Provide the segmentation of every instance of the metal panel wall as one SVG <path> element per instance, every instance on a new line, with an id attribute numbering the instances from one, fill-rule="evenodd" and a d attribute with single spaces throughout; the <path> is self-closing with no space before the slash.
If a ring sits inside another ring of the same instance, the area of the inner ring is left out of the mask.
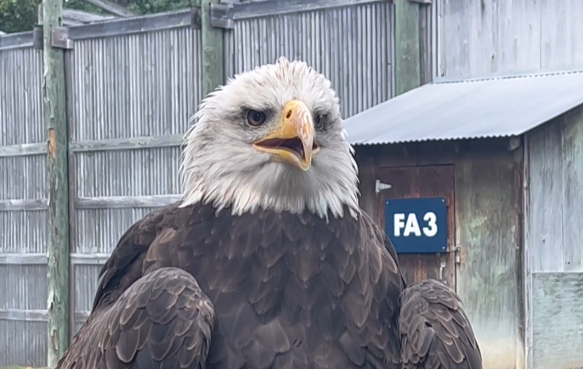
<path id="1" fill-rule="evenodd" d="M 231 77 L 235 74 L 250 70 L 259 65 L 275 62 L 281 55 L 291 60 L 300 59 L 305 61 L 330 79 L 341 101 L 343 118 L 346 118 L 391 98 L 394 94 L 393 62 L 394 58 L 394 7 L 389 1 L 363 5 L 241 20 L 237 21 L 233 30 L 226 32 L 225 49 L 225 69 L 226 77 Z"/>
<path id="2" fill-rule="evenodd" d="M 0 123 L 0 367 L 11 365 L 40 366 L 45 364 L 47 343 L 46 318 L 47 291 L 46 280 L 46 181 L 45 132 L 42 94 L 43 52 L 27 47 L 0 51 Z"/>
<path id="3" fill-rule="evenodd" d="M 101 266 L 124 232 L 136 221 L 156 208 L 177 199 L 180 192 L 179 169 L 182 138 L 188 127 L 188 120 L 195 112 L 201 97 L 201 32 L 188 27 L 105 38 L 93 38 L 76 41 L 74 50 L 67 54 L 68 106 L 70 134 L 70 176 L 72 201 L 71 224 L 72 278 L 74 282 L 72 293 L 75 313 L 73 335 L 90 313 L 97 284 L 97 277 Z"/>

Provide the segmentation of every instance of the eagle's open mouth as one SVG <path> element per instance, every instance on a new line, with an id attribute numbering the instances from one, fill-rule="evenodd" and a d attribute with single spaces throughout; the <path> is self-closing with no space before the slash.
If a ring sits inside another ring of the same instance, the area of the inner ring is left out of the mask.
<path id="1" fill-rule="evenodd" d="M 257 145 L 267 149 L 282 149 L 287 151 L 297 156 L 300 160 L 304 161 L 307 160 L 305 151 L 301 140 L 297 137 L 290 139 L 285 139 L 275 138 L 267 139 L 257 144 Z M 312 152 L 316 152 L 319 148 L 316 142 L 313 142 Z"/>

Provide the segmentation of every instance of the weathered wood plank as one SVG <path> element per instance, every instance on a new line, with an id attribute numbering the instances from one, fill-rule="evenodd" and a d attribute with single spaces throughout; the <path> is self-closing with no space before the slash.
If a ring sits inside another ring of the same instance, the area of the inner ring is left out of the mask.
<path id="1" fill-rule="evenodd" d="M 47 210 L 48 206 L 48 199 L 14 199 L 12 200 L 0 200 L 0 211 L 36 211 Z"/>
<path id="2" fill-rule="evenodd" d="M 98 197 L 86 197 L 78 198 L 74 201 L 75 209 L 109 209 L 153 207 L 162 207 L 168 205 L 181 199 L 181 195 L 166 195 L 144 196 L 120 196 Z"/>
<path id="3" fill-rule="evenodd" d="M 525 271 L 528 266 L 525 260 L 525 246 L 524 239 L 525 231 L 524 210 L 525 194 L 524 185 L 525 171 L 524 167 L 525 161 L 525 148 L 522 140 L 514 141 L 508 141 L 517 145 L 512 151 L 513 161 L 513 181 L 511 206 L 516 212 L 514 235 L 514 239 L 516 247 L 515 268 L 515 272 L 517 284 L 517 326 L 518 330 L 517 334 L 516 351 L 516 368 L 525 368 L 526 329 L 525 330 L 526 318 L 526 313 L 525 306 L 526 302 L 525 285 L 526 281 L 525 279 L 526 275 Z"/>
<path id="4" fill-rule="evenodd" d="M 48 132 L 48 191 L 49 195 L 47 219 L 48 266 L 47 271 L 48 293 L 48 305 L 47 309 L 48 319 L 48 366 L 54 368 L 68 347 L 69 341 L 69 193 L 68 163 L 68 141 L 65 85 L 65 71 L 64 50 L 52 47 L 51 36 L 53 28 L 62 26 L 62 0 L 44 0 L 43 6 L 44 82 L 44 111 Z"/>
<path id="5" fill-rule="evenodd" d="M 109 13 L 121 17 L 129 17 L 136 16 L 137 14 L 118 4 L 111 2 L 107 0 L 83 0 L 104 10 Z"/>
<path id="6" fill-rule="evenodd" d="M 114 19 L 117 17 L 110 15 L 106 15 L 96 14 L 80 10 L 74 9 L 63 9 L 63 25 L 67 26 L 78 25 Z M 37 24 L 42 26 L 43 22 L 43 5 L 41 2 L 38 6 L 38 19 Z"/>
<path id="7" fill-rule="evenodd" d="M 533 273 L 533 312 L 534 348 L 533 369 L 565 369 L 580 368 L 583 363 L 583 319 L 583 305 L 581 301 L 583 294 L 583 273 Z"/>
<path id="8" fill-rule="evenodd" d="M 541 13 L 541 0 L 518 0 L 504 1 L 488 0 L 496 14 L 492 13 L 492 27 L 494 33 L 491 37 L 491 43 L 487 41 L 487 45 L 492 45 L 493 51 L 490 60 L 481 61 L 475 60 L 476 63 L 480 63 L 486 68 L 486 63 L 490 63 L 490 70 L 495 73 L 515 73 L 519 71 L 537 70 L 541 68 L 540 57 L 542 51 L 541 38 L 541 19 L 545 17 L 545 13 Z M 474 46 L 479 47 L 479 44 Z"/>
<path id="9" fill-rule="evenodd" d="M 524 319 L 524 344 L 523 348 L 524 352 L 524 368 L 533 368 L 533 334 L 532 329 L 533 325 L 532 306 L 532 257 L 531 259 L 532 245 L 531 241 L 532 233 L 530 218 L 531 214 L 530 187 L 530 144 L 529 137 L 527 134 L 523 139 L 524 144 L 523 151 L 523 224 L 524 231 L 523 234 L 523 289 L 524 299 L 523 303 Z"/>
<path id="10" fill-rule="evenodd" d="M 528 135 L 529 145 L 529 162 L 530 212 L 527 216 L 530 232 L 529 253 L 532 273 L 541 272 L 558 272 L 564 270 L 563 251 L 563 224 L 564 184 L 563 165 L 561 161 L 563 157 L 562 132 L 560 122 L 563 118 L 559 118 L 532 132 Z"/>
<path id="11" fill-rule="evenodd" d="M 374 153 L 374 161 L 378 167 L 391 167 L 412 166 L 417 165 L 418 151 L 419 147 L 417 143 L 404 143 L 402 144 L 385 145 L 373 146 L 367 149 Z"/>
<path id="12" fill-rule="evenodd" d="M 0 320 L 17 321 L 24 321 L 47 322 L 47 310 L 34 310 L 12 309 L 6 309 L 0 308 Z"/>
<path id="13" fill-rule="evenodd" d="M 48 263 L 48 255 L 45 253 L 9 254 L 3 253 L 5 254 L 0 254 L 0 264 L 9 265 L 43 265 Z M 72 265 L 103 265 L 108 259 L 111 254 L 89 254 L 71 253 L 70 260 Z"/>
<path id="14" fill-rule="evenodd" d="M 564 115 L 564 119 L 562 132 L 563 136 L 563 146 L 562 157 L 560 158 L 563 162 L 564 208 L 563 206 L 562 217 L 563 235 L 562 239 L 563 261 L 564 271 L 572 271 L 583 272 L 583 251 L 581 231 L 583 228 L 583 199 L 582 195 L 583 191 L 583 106 Z"/>
<path id="15" fill-rule="evenodd" d="M 110 16 L 95 14 L 89 12 L 73 9 L 63 9 L 64 23 L 66 24 L 69 22 L 74 22 L 78 23 L 83 24 L 102 21 L 116 18 L 114 16 Z"/>
<path id="16" fill-rule="evenodd" d="M 76 40 L 91 39 L 101 37 L 109 37 L 150 32 L 171 29 L 187 27 L 195 27 L 199 24 L 198 19 L 198 10 L 195 8 L 169 12 L 129 18 L 106 20 L 96 23 L 69 27 L 69 39 Z"/>
<path id="17" fill-rule="evenodd" d="M 288 0 L 284 1 L 276 0 L 268 0 L 264 1 L 227 2 L 223 1 L 211 4 L 211 8 L 217 14 L 221 14 L 221 19 L 212 19 L 219 23 L 225 23 L 225 20 L 239 20 L 269 16 L 291 14 L 301 12 L 307 12 L 328 9 L 351 6 L 382 2 L 387 0 Z"/>
<path id="18" fill-rule="evenodd" d="M 5 157 L 11 157 L 24 156 L 35 155 L 46 154 L 47 150 L 46 143 L 34 143 L 30 144 L 24 144 L 5 146 L 0 146 L 0 158 Z"/>
<path id="19" fill-rule="evenodd" d="M 396 0 L 395 17 L 395 28 L 396 76 L 396 95 L 401 94 L 420 86 L 421 82 L 421 72 L 419 24 L 419 4 L 410 2 L 409 0 Z"/>
<path id="20" fill-rule="evenodd" d="M 541 68 L 549 70 L 579 68 L 583 63 L 583 22 L 581 22 L 581 16 L 583 13 L 583 2 L 580 0 L 563 0 L 559 1 L 549 0 L 539 0 L 541 11 L 540 41 L 541 54 L 540 56 Z"/>
<path id="21" fill-rule="evenodd" d="M 441 2 L 440 16 L 441 22 L 439 33 L 440 42 L 439 61 L 440 68 L 439 75 L 449 77 L 473 77 L 486 75 L 494 73 L 504 73 L 536 70 L 540 68 L 541 46 L 541 15 L 541 2 L 537 0 L 509 0 L 503 1 L 489 0 L 479 1 L 447 1 Z"/>
<path id="22" fill-rule="evenodd" d="M 33 46 L 33 40 L 34 40 L 32 31 L 27 31 L 29 32 L 24 32 L 9 34 L 2 35 L 0 38 L 0 50 L 8 50 L 22 48 L 28 48 Z"/>
<path id="23" fill-rule="evenodd" d="M 419 32 L 420 62 L 420 84 L 422 85 L 433 81 L 434 74 L 433 76 L 434 67 L 435 51 L 434 38 L 435 30 L 434 26 L 437 19 L 438 18 L 434 16 L 436 5 L 431 6 L 421 6 L 419 9 L 420 18 L 419 19 Z M 431 0 L 422 0 L 427 2 L 419 2 L 425 4 L 431 4 Z"/>
<path id="24" fill-rule="evenodd" d="M 3 253 L 5 254 L 0 254 L 0 264 L 9 265 L 7 264 L 16 265 L 40 265 L 47 264 L 48 260 L 47 254 L 41 253 L 42 254 L 37 253 L 33 254 L 9 254 Z"/>
<path id="25" fill-rule="evenodd" d="M 182 145 L 184 142 L 184 135 L 178 134 L 173 135 L 150 137 L 146 136 L 140 137 L 134 137 L 114 139 L 76 141 L 69 142 L 69 150 L 72 152 L 83 152 L 106 151 L 159 148 L 166 147 L 174 147 Z"/>
<path id="26" fill-rule="evenodd" d="M 92 311 L 76 311 L 74 317 L 75 315 L 75 321 L 78 322 L 85 322 L 88 318 L 91 312 Z"/>
<path id="27" fill-rule="evenodd" d="M 218 3 L 220 0 L 201 0 L 201 20 L 202 42 L 203 51 L 202 62 L 202 93 L 204 98 L 219 86 L 224 84 L 224 49 L 223 30 L 212 26 L 210 17 L 211 13 L 210 8 L 212 3 Z"/>
<path id="28" fill-rule="evenodd" d="M 520 352 L 517 346 L 520 316 L 518 302 L 518 281 L 516 266 L 519 256 L 519 247 L 516 243 L 516 232 L 521 232 L 519 210 L 514 208 L 513 197 L 515 193 L 513 177 L 515 172 L 513 152 L 499 150 L 485 154 L 469 153 L 460 154 L 455 164 L 456 216 L 456 240 L 461 249 L 461 262 L 458 267 L 457 280 L 457 291 L 462 299 L 480 345 L 484 361 L 484 368 L 495 369 L 514 369 Z"/>
<path id="29" fill-rule="evenodd" d="M 71 253 L 71 263 L 74 265 L 100 265 L 104 264 L 109 258 L 111 254 L 89 254 Z"/>
<path id="30" fill-rule="evenodd" d="M 429 141 L 383 145 L 357 145 L 356 149 L 359 155 L 368 156 L 373 157 L 375 162 L 378 167 L 391 167 L 431 165 L 446 165 L 455 163 L 457 155 L 470 152 L 477 153 L 488 153 L 494 150 L 499 150 L 506 151 L 508 144 L 508 138 L 489 138 L 487 139 L 478 139 L 438 141 Z"/>

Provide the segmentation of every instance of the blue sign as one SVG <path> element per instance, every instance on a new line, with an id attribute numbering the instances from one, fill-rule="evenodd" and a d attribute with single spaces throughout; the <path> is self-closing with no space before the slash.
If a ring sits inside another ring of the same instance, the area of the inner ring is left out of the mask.
<path id="1" fill-rule="evenodd" d="M 445 198 L 439 197 L 434 198 L 414 198 L 392 199 L 386 201 L 385 208 L 385 231 L 396 249 L 397 253 L 444 253 L 447 249 L 447 206 Z"/>

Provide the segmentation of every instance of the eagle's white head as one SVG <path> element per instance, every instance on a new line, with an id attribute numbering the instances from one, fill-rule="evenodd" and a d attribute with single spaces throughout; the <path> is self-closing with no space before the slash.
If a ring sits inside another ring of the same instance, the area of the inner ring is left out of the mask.
<path id="1" fill-rule="evenodd" d="M 307 210 L 323 218 L 344 216 L 343 209 L 346 205 L 353 216 L 359 215 L 357 166 L 352 154 L 352 148 L 346 140 L 339 108 L 339 102 L 329 80 L 303 62 L 281 58 L 274 64 L 265 65 L 236 76 L 206 98 L 193 118 L 198 120 L 187 136 L 181 168 L 183 176 L 183 195 L 182 206 L 211 202 L 219 210 L 232 205 L 232 214 L 237 215 L 262 208 L 280 212 L 285 211 L 300 213 Z"/>

